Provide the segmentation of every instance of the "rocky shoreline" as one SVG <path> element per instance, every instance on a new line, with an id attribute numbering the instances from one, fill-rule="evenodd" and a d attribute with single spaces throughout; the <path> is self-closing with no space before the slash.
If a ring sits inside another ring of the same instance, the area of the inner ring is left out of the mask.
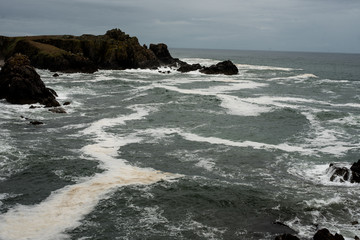
<path id="1" fill-rule="evenodd" d="M 34 36 L 12 37 L 0 36 L 0 59 L 8 59 L 16 53 L 20 53 L 27 56 L 34 67 L 42 69 L 48 69 L 52 71 L 92 73 L 100 69 L 111 69 L 115 70 L 134 69 L 138 68 L 145 69 L 155 69 L 161 66 L 170 66 L 179 68 L 190 65 L 180 60 L 172 57 L 168 50 L 167 45 L 163 43 L 155 44 L 150 44 L 149 48 L 145 45 L 141 46 L 137 38 L 132 37 L 118 29 L 113 29 L 108 31 L 103 35 L 98 36 L 86 34 L 79 36 L 66 35 L 54 36 Z M 230 75 L 239 73 L 237 67 L 230 61 L 226 61 L 219 65 L 214 65 L 208 68 L 198 65 L 196 69 L 206 74 L 223 74 Z M 186 72 L 191 70 L 180 71 Z"/>

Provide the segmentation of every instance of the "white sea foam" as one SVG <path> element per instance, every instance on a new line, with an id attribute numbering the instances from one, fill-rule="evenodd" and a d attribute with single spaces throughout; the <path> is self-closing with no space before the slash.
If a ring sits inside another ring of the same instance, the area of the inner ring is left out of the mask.
<path id="1" fill-rule="evenodd" d="M 258 65 L 240 64 L 236 64 L 237 67 L 242 70 L 263 70 L 268 71 L 266 70 L 279 71 L 287 71 L 285 72 L 296 70 L 300 70 L 302 69 L 286 68 L 282 67 L 266 66 Z"/>
<path id="2" fill-rule="evenodd" d="M 225 93 L 231 91 L 236 91 L 242 89 L 249 89 L 261 87 L 267 85 L 265 84 L 252 82 L 248 81 L 238 83 L 230 84 L 226 86 L 212 87 L 205 89 L 187 89 L 179 88 L 175 86 L 171 86 L 162 84 L 154 84 L 154 87 L 163 88 L 168 90 L 177 92 L 185 94 L 197 95 L 210 96 L 214 96 L 221 100 L 220 106 L 226 109 L 228 114 L 246 116 L 256 116 L 262 113 L 271 111 L 271 108 L 260 104 L 249 102 L 248 103 L 247 98 L 241 100 L 239 97 L 223 94 L 220 93 Z"/>
<path id="3" fill-rule="evenodd" d="M 227 109 L 227 113 L 232 115 L 249 116 L 257 116 L 261 114 L 262 113 L 268 112 L 272 110 L 271 108 L 266 106 L 247 102 L 246 99 L 241 99 L 237 97 L 228 95 L 222 95 L 217 95 L 217 97 L 222 101 L 220 105 L 222 107 L 226 109 Z"/>
<path id="4" fill-rule="evenodd" d="M 268 81 L 285 81 L 298 82 L 302 82 L 309 79 L 313 78 L 317 78 L 319 77 L 313 74 L 304 73 L 306 74 L 301 74 L 293 76 L 283 77 L 277 77 L 268 79 Z"/>
<path id="5" fill-rule="evenodd" d="M 83 149 L 84 154 L 100 162 L 105 171 L 77 184 L 67 186 L 52 193 L 49 197 L 39 204 L 31 206 L 19 205 L 0 216 L 0 238 L 4 240 L 47 239 L 67 239 L 68 237 L 64 232 L 79 226 L 82 218 L 87 214 L 93 210 L 100 200 L 113 190 L 124 185 L 137 184 L 150 184 L 163 179 L 168 179 L 174 177 L 175 175 L 164 173 L 150 169 L 139 168 L 127 164 L 125 160 L 116 158 L 118 149 L 128 144 L 141 141 L 141 139 L 135 135 L 117 136 L 105 132 L 106 128 L 112 127 L 118 125 L 124 125 L 127 121 L 138 120 L 143 118 L 155 109 L 154 108 L 140 105 L 135 105 L 131 107 L 135 112 L 131 114 L 108 119 L 102 119 L 90 125 L 90 126 L 82 132 L 94 136 L 95 143 L 85 146 Z"/>
<path id="6" fill-rule="evenodd" d="M 251 141 L 235 141 L 214 137 L 205 137 L 192 133 L 186 132 L 181 129 L 177 128 L 157 128 L 155 129 L 142 130 L 141 133 L 149 134 L 156 137 L 161 138 L 165 137 L 167 135 L 173 134 L 177 134 L 189 141 L 211 143 L 209 144 L 223 145 L 235 147 L 250 147 L 255 149 L 276 150 L 280 150 L 286 152 L 298 152 L 306 155 L 314 153 L 312 150 L 305 149 L 301 147 L 296 146 L 292 146 L 287 143 L 277 144 L 278 145 L 257 142 Z"/>

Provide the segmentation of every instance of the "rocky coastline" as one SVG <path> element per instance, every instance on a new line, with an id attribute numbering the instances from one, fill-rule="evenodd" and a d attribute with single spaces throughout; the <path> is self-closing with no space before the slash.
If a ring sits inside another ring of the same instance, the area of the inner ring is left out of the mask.
<path id="1" fill-rule="evenodd" d="M 138 41 L 137 37 L 132 37 L 118 29 L 113 29 L 108 31 L 103 35 L 98 36 L 86 34 L 79 36 L 66 35 L 52 36 L 34 36 L 12 37 L 0 36 L 0 59 L 7 60 L 16 53 L 20 53 L 27 56 L 35 68 L 48 69 L 52 71 L 92 73 L 100 69 L 113 69 L 118 70 L 142 68 L 143 69 L 155 69 L 161 66 L 169 66 L 179 68 L 190 65 L 180 60 L 172 57 L 168 50 L 167 45 L 163 43 L 155 44 L 150 44 L 149 48 L 145 45 L 141 46 Z M 205 74 L 224 74 L 229 75 L 239 73 L 236 67 L 231 61 L 226 61 L 221 64 L 212 66 L 208 68 L 198 65 L 198 69 Z"/>

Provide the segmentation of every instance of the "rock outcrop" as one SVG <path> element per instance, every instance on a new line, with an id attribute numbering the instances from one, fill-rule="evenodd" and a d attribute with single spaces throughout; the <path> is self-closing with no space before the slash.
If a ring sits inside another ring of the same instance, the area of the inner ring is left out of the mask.
<path id="1" fill-rule="evenodd" d="M 330 232 L 328 229 L 324 228 L 317 231 L 312 239 L 315 240 L 345 240 L 343 236 L 341 234 L 335 233 L 334 235 L 330 233 Z M 275 240 L 300 240 L 299 238 L 293 235 L 289 234 L 284 234 L 275 237 Z M 355 240 L 359 239 L 356 235 L 354 238 Z"/>
<path id="2" fill-rule="evenodd" d="M 133 68 L 154 69 L 164 65 L 174 67 L 180 67 L 179 72 L 187 72 L 200 69 L 204 74 L 224 74 L 228 75 L 237 74 L 238 70 L 234 64 L 230 61 L 225 61 L 209 67 L 203 67 L 198 64 L 190 65 L 178 59 L 171 56 L 166 44 L 150 44 L 149 48 L 140 45 L 136 37 L 131 37 L 123 32 L 119 29 L 113 29 L 108 31 L 103 35 L 91 35 L 87 34 L 80 36 L 65 35 L 53 36 L 6 37 L 0 35 L 0 59 L 7 59 L 17 53 L 25 54 L 30 59 L 33 66 L 37 68 L 48 69 L 52 71 L 69 72 L 79 72 L 92 73 L 100 69 L 116 69 L 120 70 Z"/>
<path id="3" fill-rule="evenodd" d="M 206 67 L 200 70 L 200 72 L 207 74 L 218 74 L 233 75 L 238 74 L 238 68 L 229 60 L 221 62 L 220 62 L 215 65 L 209 66 L 211 67 Z"/>
<path id="4" fill-rule="evenodd" d="M 0 59 L 3 58 L 7 59 L 16 53 L 21 53 L 29 57 L 33 65 L 38 68 L 47 69 L 52 71 L 71 72 L 82 72 L 91 73 L 101 69 L 118 69 L 141 68 L 152 68 L 160 66 L 160 61 L 152 51 L 140 45 L 136 37 L 131 37 L 123 32 L 119 29 L 114 29 L 106 32 L 106 34 L 97 36 L 93 35 L 71 36 L 72 35 L 50 36 L 12 37 L 0 37 Z"/>
<path id="5" fill-rule="evenodd" d="M 5 98 L 8 102 L 16 104 L 26 104 L 39 103 L 44 105 L 48 107 L 55 107 L 61 105 L 55 100 L 57 95 L 55 91 L 49 88 L 47 88 L 33 67 L 31 66 L 30 61 L 27 56 L 20 54 L 16 54 L 7 60 L 2 68 L 0 72 L 0 100 Z"/>
<path id="6" fill-rule="evenodd" d="M 335 235 L 331 234 L 329 230 L 325 228 L 324 229 L 318 230 L 314 236 L 313 239 L 316 240 L 345 240 L 343 236 L 339 234 L 335 233 Z"/>
<path id="7" fill-rule="evenodd" d="M 328 170 L 327 170 L 330 175 L 330 181 L 350 182 L 353 183 L 360 183 L 360 160 L 356 161 L 358 162 L 353 163 L 351 167 L 349 168 L 333 163 L 330 164 Z"/>
<path id="8" fill-rule="evenodd" d="M 204 67 L 199 64 L 190 64 L 184 63 L 184 65 L 183 63 L 179 69 L 178 67 L 178 71 L 183 73 L 193 71 L 195 71 L 203 68 Z"/>

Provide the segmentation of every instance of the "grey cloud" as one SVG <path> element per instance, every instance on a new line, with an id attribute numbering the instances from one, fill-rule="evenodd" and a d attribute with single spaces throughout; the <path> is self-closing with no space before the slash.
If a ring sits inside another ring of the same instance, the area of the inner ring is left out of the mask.
<path id="1" fill-rule="evenodd" d="M 0 34 L 8 35 L 35 34 L 80 34 L 84 33 L 101 34 L 111 28 L 118 27 L 132 35 L 138 36 L 139 40 L 144 43 L 155 42 L 165 42 L 171 47 L 194 47 L 217 48 L 290 50 L 303 51 L 331 51 L 360 52 L 359 40 L 360 34 L 357 25 L 360 20 L 360 2 L 356 0 L 339 1 L 333 0 L 256 0 L 249 1 L 239 0 L 190 0 L 177 1 L 171 0 L 100 0 L 16 0 L 8 1 L 0 0 Z"/>

